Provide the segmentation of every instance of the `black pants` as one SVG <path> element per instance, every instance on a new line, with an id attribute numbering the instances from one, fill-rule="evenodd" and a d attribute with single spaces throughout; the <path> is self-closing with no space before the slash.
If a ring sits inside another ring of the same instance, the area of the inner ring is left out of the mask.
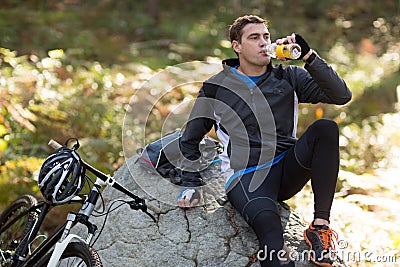
<path id="1" fill-rule="evenodd" d="M 248 190 L 254 173 L 248 173 L 239 178 L 233 188 L 227 193 L 229 201 L 242 215 L 255 232 L 259 240 L 260 250 L 279 251 L 283 246 L 283 231 L 276 205 L 277 201 L 287 200 L 299 192 L 310 179 L 314 196 L 314 217 L 329 220 L 330 211 L 334 195 L 339 167 L 339 146 L 338 142 L 339 136 L 337 124 L 329 120 L 318 120 L 311 125 L 280 162 L 272 166 L 256 190 Z M 277 252 L 261 261 L 261 266 L 281 266 L 277 257 Z M 295 266 L 292 262 L 285 266 Z"/>

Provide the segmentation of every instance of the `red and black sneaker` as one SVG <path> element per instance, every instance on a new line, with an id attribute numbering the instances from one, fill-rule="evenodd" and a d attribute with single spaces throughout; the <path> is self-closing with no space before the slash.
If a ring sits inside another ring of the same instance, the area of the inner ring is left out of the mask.
<path id="1" fill-rule="evenodd" d="M 310 247 L 310 260 L 319 266 L 331 267 L 333 263 L 332 256 L 331 258 L 334 247 L 333 238 L 337 239 L 337 233 L 331 229 L 326 225 L 316 225 L 310 224 L 309 228 L 304 231 L 304 238 L 306 242 Z"/>

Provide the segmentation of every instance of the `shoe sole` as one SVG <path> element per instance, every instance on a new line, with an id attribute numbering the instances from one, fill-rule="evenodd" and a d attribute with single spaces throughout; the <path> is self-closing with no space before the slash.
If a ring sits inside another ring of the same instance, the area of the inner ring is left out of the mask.
<path id="1" fill-rule="evenodd" d="M 334 265 L 327 263 L 322 263 L 317 261 L 312 257 L 312 253 L 308 254 L 310 255 L 310 260 L 315 264 L 319 266 L 327 267 L 331 267 Z M 304 230 L 303 235 L 304 239 L 310 248 L 310 250 L 312 249 L 312 245 L 308 238 L 307 239 L 306 230 Z"/>

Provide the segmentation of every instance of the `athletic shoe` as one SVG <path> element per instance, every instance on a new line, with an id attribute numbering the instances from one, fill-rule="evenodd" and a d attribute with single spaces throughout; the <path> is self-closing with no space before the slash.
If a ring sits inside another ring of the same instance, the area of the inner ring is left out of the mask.
<path id="1" fill-rule="evenodd" d="M 332 266 L 333 262 L 331 253 L 333 252 L 334 248 L 333 238 L 337 239 L 337 233 L 331 229 L 326 225 L 314 225 L 311 223 L 308 229 L 304 230 L 304 238 L 306 242 L 310 247 L 310 258 L 312 262 L 319 266 L 330 267 Z"/>

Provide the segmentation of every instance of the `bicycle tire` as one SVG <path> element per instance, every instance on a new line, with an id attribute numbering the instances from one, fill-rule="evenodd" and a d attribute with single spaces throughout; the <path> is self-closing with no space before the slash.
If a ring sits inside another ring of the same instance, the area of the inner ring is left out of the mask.
<path id="1" fill-rule="evenodd" d="M 69 243 L 62 255 L 60 260 L 56 266 L 59 267 L 77 266 L 98 267 L 103 267 L 100 257 L 95 249 L 85 243 L 81 242 L 73 242 Z M 47 266 L 50 259 L 52 253 L 48 253 L 40 262 L 40 266 Z"/>
<path id="2" fill-rule="evenodd" d="M 10 266 L 12 257 L 15 254 L 20 255 L 22 251 L 26 248 L 27 242 L 27 238 L 31 229 L 37 220 L 38 214 L 35 212 L 28 212 L 29 209 L 37 204 L 36 198 L 30 195 L 24 195 L 14 201 L 4 210 L 0 216 L 0 266 Z"/>

